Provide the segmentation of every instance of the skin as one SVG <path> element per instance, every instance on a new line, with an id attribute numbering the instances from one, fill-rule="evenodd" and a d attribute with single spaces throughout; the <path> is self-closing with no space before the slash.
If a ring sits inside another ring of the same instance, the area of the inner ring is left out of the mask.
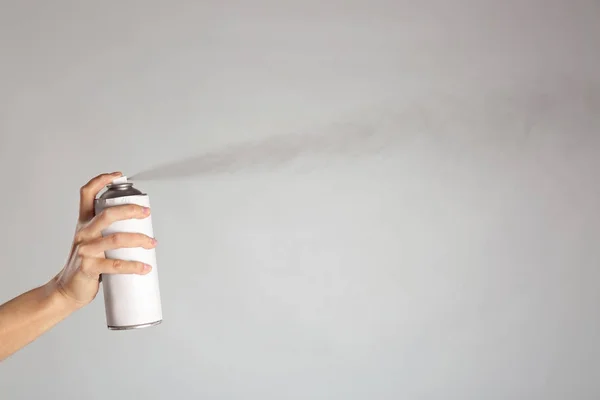
<path id="1" fill-rule="evenodd" d="M 115 178 L 122 176 L 120 172 L 109 174 L 102 174 L 92 179 L 81 188 L 79 216 L 73 241 L 67 262 L 61 271 L 47 283 L 18 296 L 0 306 L 0 362 L 35 340 L 71 314 L 93 301 L 99 290 L 101 274 L 135 274 L 144 275 L 150 272 L 151 267 L 139 262 L 105 259 L 104 251 L 120 248 L 142 247 L 149 249 L 156 246 L 156 240 L 143 234 L 125 233 L 118 233 L 103 237 L 101 232 L 115 221 L 131 219 L 143 219 L 150 215 L 150 209 L 135 205 L 126 205 L 107 208 L 96 216 L 94 210 L 94 201 L 98 193 Z"/>

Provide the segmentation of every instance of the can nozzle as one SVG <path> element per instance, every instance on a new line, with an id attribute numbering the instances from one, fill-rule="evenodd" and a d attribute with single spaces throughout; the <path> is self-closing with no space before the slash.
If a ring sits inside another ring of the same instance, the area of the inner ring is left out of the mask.
<path id="1" fill-rule="evenodd" d="M 126 183 L 128 182 L 127 177 L 128 176 L 122 176 L 113 180 L 111 183 L 115 185 Z"/>

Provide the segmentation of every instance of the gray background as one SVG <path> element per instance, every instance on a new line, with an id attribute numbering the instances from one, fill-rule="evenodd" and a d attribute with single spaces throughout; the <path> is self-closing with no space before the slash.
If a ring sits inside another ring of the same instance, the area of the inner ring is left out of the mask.
<path id="1" fill-rule="evenodd" d="M 308 151 L 291 162 L 253 169 L 249 164 L 225 173 L 187 180 L 139 182 L 152 198 L 165 322 L 159 328 L 117 333 L 106 330 L 102 297 L 0 365 L 1 399 L 172 399 L 596 399 L 600 397 L 599 235 L 600 99 L 600 10 L 599 1 L 260 1 L 151 1 L 0 1 L 0 164 L 3 186 L 0 202 L 0 296 L 2 302 L 51 278 L 62 266 L 68 251 L 76 217 L 79 186 L 97 173 L 121 169 L 127 174 L 245 141 L 309 130 L 328 136 L 331 124 L 365 124 L 389 145 L 381 152 L 330 155 Z"/>

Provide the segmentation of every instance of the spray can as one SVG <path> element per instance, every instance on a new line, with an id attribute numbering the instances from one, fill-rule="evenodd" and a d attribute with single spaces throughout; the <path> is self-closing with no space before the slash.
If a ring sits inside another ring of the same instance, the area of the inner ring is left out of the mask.
<path id="1" fill-rule="evenodd" d="M 152 266 L 151 272 L 145 275 L 125 274 L 106 274 L 102 276 L 102 281 L 107 325 L 110 330 L 124 330 L 149 327 L 162 323 L 162 311 L 155 249 L 140 248 L 124 248 L 107 251 L 105 253 L 106 258 L 142 262 Z M 123 176 L 114 180 L 111 184 L 107 185 L 107 189 L 95 202 L 96 215 L 106 208 L 120 205 L 133 204 L 150 207 L 149 196 L 133 187 L 133 183 Z M 115 222 L 102 232 L 103 237 L 118 232 L 135 233 L 142 233 L 154 238 L 151 215 L 143 219 L 133 219 Z"/>

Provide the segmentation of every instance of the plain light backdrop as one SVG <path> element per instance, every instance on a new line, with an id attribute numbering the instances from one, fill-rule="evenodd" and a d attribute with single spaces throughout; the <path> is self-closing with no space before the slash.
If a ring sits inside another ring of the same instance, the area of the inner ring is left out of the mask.
<path id="1" fill-rule="evenodd" d="M 394 138 L 382 153 L 332 157 L 310 154 L 271 168 L 241 168 L 232 172 L 185 180 L 139 182 L 152 201 L 164 317 L 162 326 L 139 331 L 111 332 L 106 329 L 102 297 L 0 365 L 0 399 L 39 399 L 469 399 L 596 399 L 600 397 L 600 243 L 600 2 L 592 0 L 428 1 L 12 1 L 0 0 L 0 299 L 1 303 L 51 278 L 65 262 L 75 224 L 79 187 L 99 172 L 121 170 L 127 174 L 246 141 L 312 130 L 327 136 L 329 124 L 361 119 L 362 112 L 385 110 L 397 116 L 378 134 Z"/>

